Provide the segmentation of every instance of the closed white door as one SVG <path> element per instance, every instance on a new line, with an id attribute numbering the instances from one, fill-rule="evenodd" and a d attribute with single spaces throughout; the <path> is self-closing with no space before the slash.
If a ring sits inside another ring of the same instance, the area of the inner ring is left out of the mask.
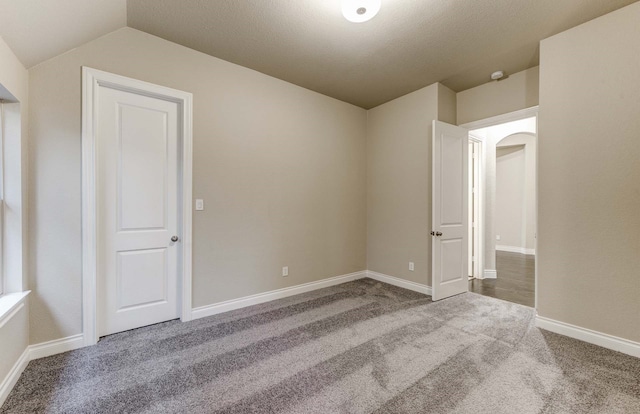
<path id="1" fill-rule="evenodd" d="M 99 86 L 96 131 L 97 177 L 97 263 L 98 337 L 168 320 L 179 318 L 177 279 L 178 265 L 178 164 L 178 104 L 130 92 Z"/>
<path id="2" fill-rule="evenodd" d="M 433 120 L 432 204 L 432 297 L 435 301 L 468 291 L 468 148 L 468 131 L 463 128 Z"/>

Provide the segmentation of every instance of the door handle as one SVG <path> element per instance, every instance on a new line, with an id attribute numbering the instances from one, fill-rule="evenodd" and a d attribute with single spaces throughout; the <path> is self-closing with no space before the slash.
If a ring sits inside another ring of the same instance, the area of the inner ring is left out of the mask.
<path id="1" fill-rule="evenodd" d="M 440 232 L 436 232 L 435 235 L 437 236 L 441 236 L 444 234 Z"/>
<path id="2" fill-rule="evenodd" d="M 178 236 L 175 236 L 175 235 L 171 237 L 171 241 L 173 242 L 177 242 L 179 240 Z"/>

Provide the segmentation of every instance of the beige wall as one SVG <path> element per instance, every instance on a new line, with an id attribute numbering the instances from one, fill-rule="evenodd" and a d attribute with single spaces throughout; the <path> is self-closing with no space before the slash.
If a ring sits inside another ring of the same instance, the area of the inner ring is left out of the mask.
<path id="1" fill-rule="evenodd" d="M 437 84 L 438 92 L 438 120 L 451 124 L 456 125 L 457 119 L 457 97 L 456 93 L 447 87 L 439 83 Z"/>
<path id="2" fill-rule="evenodd" d="M 498 147 L 496 158 L 496 217 L 495 221 L 496 233 L 496 249 L 500 250 L 500 246 L 524 248 L 524 231 L 523 227 L 524 217 L 525 181 L 525 149 L 523 145 L 506 149 Z"/>
<path id="3" fill-rule="evenodd" d="M 640 78 L 640 2 L 626 7 L 545 40 L 541 44 L 539 147 L 538 311 L 541 316 L 635 341 L 640 341 Z"/>
<path id="4" fill-rule="evenodd" d="M 367 132 L 367 264 L 369 270 L 431 286 L 431 208 L 432 120 L 436 119 L 451 122 L 455 119 L 455 94 L 447 88 L 439 84 L 434 84 L 379 106 L 368 111 Z M 415 262 L 415 271 L 409 271 L 409 261 Z"/>
<path id="5" fill-rule="evenodd" d="M 195 307 L 366 269 L 365 174 L 366 111 L 359 108 L 129 28 L 124 28 L 30 69 L 32 159 L 31 180 L 31 281 L 36 289 L 31 301 L 31 341 L 35 343 L 76 334 L 81 331 L 81 146 L 81 69 L 83 65 L 194 93 L 194 198 L 204 198 L 206 210 L 194 212 L 193 301 Z M 281 266 L 290 266 L 288 279 L 281 276 Z"/>
<path id="6" fill-rule="evenodd" d="M 500 236 L 501 240 L 496 240 L 497 250 L 513 248 L 522 249 L 528 254 L 533 253 L 535 248 L 536 214 L 536 180 L 536 136 L 529 134 L 515 134 L 507 137 L 500 141 L 496 148 L 496 184 L 495 227 L 496 235 Z"/>
<path id="7" fill-rule="evenodd" d="M 531 107 L 538 105 L 539 79 L 539 67 L 534 67 L 511 75 L 504 80 L 491 82 L 457 93 L 457 124 L 459 125 Z"/>

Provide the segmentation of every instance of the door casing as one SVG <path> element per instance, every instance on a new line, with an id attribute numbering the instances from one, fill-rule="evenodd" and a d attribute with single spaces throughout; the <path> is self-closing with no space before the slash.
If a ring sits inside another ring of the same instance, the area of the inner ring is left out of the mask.
<path id="1" fill-rule="evenodd" d="M 179 181 L 179 217 L 178 221 L 182 242 L 179 247 L 178 255 L 179 305 L 181 320 L 188 321 L 192 319 L 192 157 L 192 94 L 185 92 L 117 75 L 83 66 L 82 71 L 82 300 L 82 313 L 83 341 L 85 346 L 96 344 L 98 340 L 97 327 L 97 256 L 98 242 L 97 238 L 96 145 L 96 126 L 99 89 L 102 87 L 116 89 L 177 103 L 179 107 L 178 167 Z"/>

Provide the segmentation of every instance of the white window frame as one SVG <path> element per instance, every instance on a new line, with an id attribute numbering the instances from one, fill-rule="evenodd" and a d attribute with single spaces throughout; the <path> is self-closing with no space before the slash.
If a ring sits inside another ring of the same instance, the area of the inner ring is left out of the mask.
<path id="1" fill-rule="evenodd" d="M 0 234 L 0 328 L 24 305 L 24 300 L 30 292 L 26 288 L 26 279 L 24 273 L 25 260 L 24 255 L 24 243 L 26 239 L 24 186 L 25 148 L 22 113 L 24 109 L 21 103 L 10 94 L 1 84 L 0 87 Z"/>

